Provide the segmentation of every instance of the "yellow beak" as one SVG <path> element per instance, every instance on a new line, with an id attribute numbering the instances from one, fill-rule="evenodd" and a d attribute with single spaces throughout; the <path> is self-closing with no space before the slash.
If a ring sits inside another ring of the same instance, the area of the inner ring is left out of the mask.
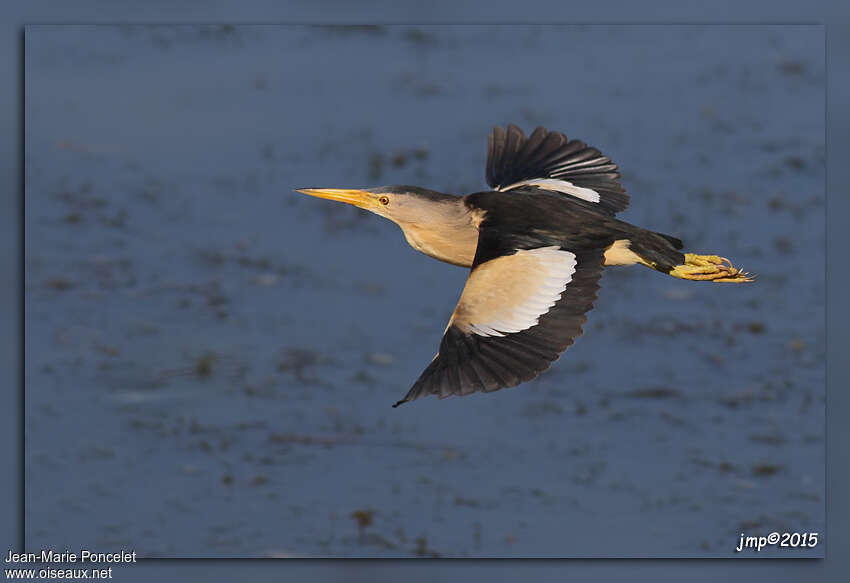
<path id="1" fill-rule="evenodd" d="M 308 195 L 350 204 L 359 207 L 365 207 L 371 200 L 372 195 L 367 191 L 355 189 L 320 189 L 307 188 L 303 189 L 298 189 L 295 191 Z"/>

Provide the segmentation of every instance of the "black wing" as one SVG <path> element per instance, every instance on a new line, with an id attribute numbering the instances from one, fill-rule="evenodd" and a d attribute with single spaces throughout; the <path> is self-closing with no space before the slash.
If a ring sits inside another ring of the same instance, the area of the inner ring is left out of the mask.
<path id="1" fill-rule="evenodd" d="M 488 392 L 514 386 L 537 377 L 578 337 L 596 298 L 603 264 L 603 249 L 577 250 L 570 251 L 553 246 L 519 250 L 511 254 L 488 258 L 487 231 L 482 231 L 474 264 L 460 300 L 445 331 L 438 353 L 404 398 L 393 406 L 432 394 L 442 398 L 453 395 L 463 396 L 478 391 Z"/>
<path id="2" fill-rule="evenodd" d="M 549 131 L 542 127 L 537 127 L 528 138 L 520 128 L 511 123 L 506 130 L 497 126 L 489 136 L 486 175 L 488 185 L 497 190 L 509 190 L 515 186 L 529 185 L 566 194 L 598 205 L 613 215 L 628 207 L 629 198 L 621 184 L 617 165 L 598 150 L 578 140 L 570 140 L 562 133 Z"/>

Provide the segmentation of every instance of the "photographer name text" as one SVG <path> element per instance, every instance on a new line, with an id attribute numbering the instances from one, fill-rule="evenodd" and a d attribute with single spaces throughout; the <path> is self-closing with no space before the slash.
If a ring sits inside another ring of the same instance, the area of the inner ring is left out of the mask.
<path id="1" fill-rule="evenodd" d="M 83 549 L 76 553 L 68 551 L 59 552 L 48 549 L 43 549 L 37 553 L 14 553 L 10 550 L 5 560 L 6 563 L 34 563 L 38 562 L 45 563 L 133 563 L 137 561 L 135 551 L 124 551 L 109 553 L 98 553 Z"/>

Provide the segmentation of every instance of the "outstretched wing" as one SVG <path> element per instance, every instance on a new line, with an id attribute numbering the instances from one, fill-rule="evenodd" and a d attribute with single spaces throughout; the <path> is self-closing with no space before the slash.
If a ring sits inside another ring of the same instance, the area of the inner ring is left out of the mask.
<path id="1" fill-rule="evenodd" d="M 563 133 L 550 131 L 538 126 L 527 139 L 521 128 L 511 124 L 506 129 L 497 126 L 489 136 L 486 174 L 487 184 L 495 190 L 506 191 L 522 186 L 535 186 L 542 189 L 561 193 L 597 205 L 613 215 L 628 207 L 629 198 L 621 184 L 617 165 L 598 150 L 578 140 L 569 140 Z"/>
<path id="2" fill-rule="evenodd" d="M 476 259 L 457 306 L 444 333 L 439 352 L 404 398 L 394 406 L 431 394 L 442 398 L 453 395 L 463 396 L 478 391 L 487 392 L 516 385 L 534 378 L 549 367 L 582 331 L 582 327 L 596 298 L 603 261 L 603 249 L 569 250 L 554 246 L 521 249 L 490 259 L 481 249 L 488 244 L 480 240 Z"/>

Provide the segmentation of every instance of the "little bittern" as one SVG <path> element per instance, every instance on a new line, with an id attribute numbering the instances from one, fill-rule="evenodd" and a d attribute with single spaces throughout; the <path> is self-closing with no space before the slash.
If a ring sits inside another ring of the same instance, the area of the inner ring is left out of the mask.
<path id="1" fill-rule="evenodd" d="M 622 186 L 617 165 L 595 148 L 539 126 L 527 137 L 517 126 L 509 125 L 506 130 L 497 126 L 489 137 L 486 178 L 492 190 L 457 196 L 411 186 L 394 186 L 364 189 L 300 189 L 301 193 L 351 204 L 394 221 L 400 226 L 408 243 L 417 250 L 447 263 L 470 268 L 470 274 L 442 338 L 438 353 L 398 405 L 433 393 L 440 398 L 514 386 L 539 376 L 579 335 L 596 298 L 603 266 L 640 264 L 677 278 L 713 282 L 750 282 L 753 278 L 722 257 L 681 252 L 683 244 L 678 238 L 637 227 L 614 217 L 628 206 L 629 198 Z"/>

